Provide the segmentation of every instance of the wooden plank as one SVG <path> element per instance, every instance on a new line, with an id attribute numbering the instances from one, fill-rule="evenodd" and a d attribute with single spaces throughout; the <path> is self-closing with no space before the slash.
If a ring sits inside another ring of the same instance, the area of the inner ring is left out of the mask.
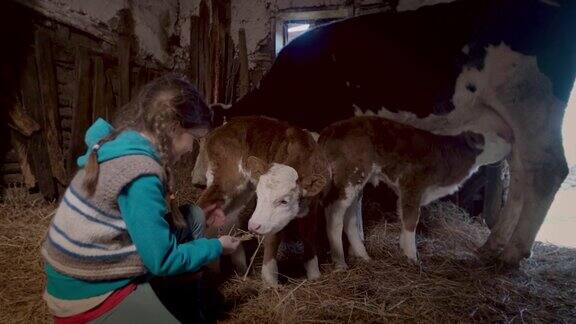
<path id="1" fill-rule="evenodd" d="M 32 152 L 30 152 L 30 148 L 28 143 L 26 139 L 20 135 L 12 131 L 11 139 L 11 143 L 18 156 L 19 164 L 18 162 L 20 172 L 23 175 L 24 183 L 28 189 L 34 188 L 37 181 L 31 166 L 30 159 L 32 156 Z"/>
<path id="2" fill-rule="evenodd" d="M 24 182 L 24 178 L 22 174 L 5 174 L 3 175 L 2 176 L 2 180 L 4 184 L 9 185 L 23 184 Z"/>
<path id="3" fill-rule="evenodd" d="M 106 120 L 111 121 L 113 120 L 114 116 L 117 106 L 113 86 L 114 71 L 111 69 L 107 69 L 105 73 L 106 82 L 105 85 L 105 99 L 104 97 L 106 108 Z"/>
<path id="4" fill-rule="evenodd" d="M 104 62 L 102 57 L 96 56 L 94 59 L 94 78 L 93 101 L 93 119 L 94 121 L 99 118 L 107 119 L 107 107 L 105 103 L 105 93 L 106 79 L 104 67 Z"/>
<path id="5" fill-rule="evenodd" d="M 121 31 L 118 44 L 118 58 L 120 86 L 119 89 L 119 105 L 122 106 L 128 103 L 130 99 L 131 61 L 132 41 L 132 29 L 133 27 L 131 23 L 132 18 L 129 10 L 124 10 L 120 12 L 121 20 L 120 27 Z"/>
<path id="6" fill-rule="evenodd" d="M 249 74 L 248 57 L 246 41 L 246 34 L 244 28 L 239 29 L 239 79 L 238 94 L 238 98 L 240 98 L 247 94 L 249 89 Z"/>
<path id="7" fill-rule="evenodd" d="M 20 103 L 18 103 L 9 110 L 8 115 L 9 119 L 7 124 L 14 130 L 25 136 L 29 137 L 35 132 L 40 130 L 40 125 L 31 117 L 26 113 Z"/>
<path id="8" fill-rule="evenodd" d="M 218 24 L 213 24 L 211 28 L 210 35 L 211 44 L 210 53 L 211 76 L 210 83 L 210 96 L 206 99 L 210 103 L 214 102 L 218 102 L 218 89 L 220 78 L 220 61 L 219 63 L 220 49 L 218 28 Z"/>
<path id="9" fill-rule="evenodd" d="M 43 196 L 47 199 L 54 199 L 57 195 L 55 183 L 53 178 L 44 135 L 44 130 L 33 134 L 30 139 L 29 144 L 29 150 L 34 155 L 30 157 L 31 167 L 38 183 L 38 187 Z M 27 62 L 21 82 L 22 94 L 22 102 L 25 109 L 30 113 L 31 117 L 37 120 L 41 119 L 44 112 L 41 103 L 40 93 L 35 55 L 28 55 Z"/>
<path id="10" fill-rule="evenodd" d="M 227 48 L 226 61 L 225 87 L 225 91 L 224 102 L 229 105 L 232 101 L 233 96 L 234 80 L 235 75 L 234 66 L 234 53 L 235 49 L 232 37 L 228 34 L 226 38 L 226 50 Z"/>
<path id="11" fill-rule="evenodd" d="M 121 105 L 124 105 L 128 103 L 130 99 L 130 70 L 131 72 L 130 63 L 130 41 L 124 37 L 120 41 L 118 46 L 119 50 L 120 83 L 119 96 Z"/>
<path id="12" fill-rule="evenodd" d="M 198 60 L 198 89 L 200 93 L 205 97 L 203 98 L 208 98 L 209 94 L 208 79 L 210 72 L 208 63 L 209 57 L 209 25 L 210 21 L 209 10 L 205 0 L 202 0 L 200 4 L 199 10 L 199 14 L 200 22 L 199 20 L 200 30 L 198 44 L 199 59 Z"/>
<path id="13" fill-rule="evenodd" d="M 78 47 L 76 61 L 76 80 L 74 102 L 74 115 L 72 121 L 70 146 L 67 159 L 68 165 L 68 170 L 70 174 L 74 173 L 76 169 L 76 158 L 85 152 L 84 137 L 85 133 L 90 124 L 92 115 L 90 104 L 91 100 L 90 67 L 90 60 L 89 55 L 86 49 L 82 47 Z"/>
<path id="14" fill-rule="evenodd" d="M 64 119 L 71 119 L 73 115 L 73 111 L 71 107 L 61 106 L 59 109 L 61 118 Z"/>
<path id="15" fill-rule="evenodd" d="M 502 182 L 503 162 L 500 162 L 496 164 L 486 166 L 486 183 L 484 193 L 483 216 L 488 227 L 491 229 L 496 222 L 502 206 L 502 200 L 504 187 Z"/>
<path id="16" fill-rule="evenodd" d="M 55 70 L 55 66 L 52 53 L 52 43 L 49 35 L 41 31 L 37 31 L 35 37 L 35 50 L 40 86 L 41 100 L 44 112 L 44 118 L 39 120 L 42 124 L 44 130 L 51 170 L 54 177 L 59 183 L 63 185 L 67 184 L 67 175 L 65 169 L 63 154 L 61 148 L 61 136 L 59 122 L 60 119 L 58 107 L 58 99 Z"/>
<path id="17" fill-rule="evenodd" d="M 1 166 L 0 167 L 0 173 L 7 174 L 9 174 L 20 173 L 21 171 L 20 165 L 21 164 L 12 162 L 13 163 L 5 163 Z"/>
<path id="18" fill-rule="evenodd" d="M 198 88 L 199 86 L 199 72 L 200 38 L 200 17 L 196 16 L 191 16 L 190 42 L 190 54 L 189 61 L 190 59 L 189 68 L 189 76 L 192 83 Z"/>

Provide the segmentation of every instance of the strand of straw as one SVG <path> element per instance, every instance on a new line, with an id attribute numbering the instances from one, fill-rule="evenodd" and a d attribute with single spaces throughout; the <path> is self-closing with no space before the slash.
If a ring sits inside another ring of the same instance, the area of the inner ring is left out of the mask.
<path id="1" fill-rule="evenodd" d="M 252 256 L 248 267 L 245 274 L 244 274 L 243 278 L 244 282 L 246 280 L 254 261 L 257 254 L 262 243 L 264 239 L 263 235 L 262 237 L 261 235 L 258 240 L 258 244 L 257 247 Z"/>

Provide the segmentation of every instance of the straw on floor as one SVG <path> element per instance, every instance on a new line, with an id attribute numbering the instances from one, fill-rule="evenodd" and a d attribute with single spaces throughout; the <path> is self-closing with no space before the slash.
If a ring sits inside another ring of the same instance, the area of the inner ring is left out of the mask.
<path id="1" fill-rule="evenodd" d="M 316 281 L 309 281 L 302 277 L 288 279 L 287 283 L 276 289 L 266 288 L 259 279 L 259 262 L 247 280 L 234 276 L 220 288 L 230 306 L 224 321 L 233 322 L 293 323 L 298 322 L 486 322 L 573 322 L 576 318 L 576 251 L 549 245 L 537 244 L 532 259 L 523 263 L 519 271 L 503 273 L 481 263 L 473 252 L 487 235 L 487 230 L 478 222 L 450 203 L 437 203 L 429 207 L 422 220 L 424 230 L 419 234 L 418 247 L 422 261 L 420 266 L 409 264 L 400 252 L 397 242 L 399 231 L 398 223 L 379 221 L 366 226 L 366 244 L 373 261 L 351 263 L 349 271 L 333 273 L 329 264 L 322 265 L 322 277 Z M 44 282 L 39 251 L 39 245 L 45 233 L 54 205 L 30 199 L 23 195 L 12 195 L 0 204 L 0 323 L 45 323 L 50 321 L 41 298 Z M 379 209 L 368 204 L 367 214 L 382 213 Z"/>

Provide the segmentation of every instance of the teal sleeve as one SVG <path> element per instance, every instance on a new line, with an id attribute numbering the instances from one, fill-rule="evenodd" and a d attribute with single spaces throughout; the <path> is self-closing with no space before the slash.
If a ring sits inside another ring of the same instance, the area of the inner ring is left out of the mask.
<path id="1" fill-rule="evenodd" d="M 163 185 L 158 177 L 154 175 L 146 175 L 135 180 L 122 191 L 118 198 L 119 207 L 129 233 L 144 264 L 153 275 L 160 276 L 166 276 L 195 271 L 201 267 L 217 259 L 222 254 L 222 245 L 218 239 L 199 239 L 181 244 L 177 244 L 177 238 L 171 231 L 168 223 L 165 218 L 167 210 L 164 193 Z"/>

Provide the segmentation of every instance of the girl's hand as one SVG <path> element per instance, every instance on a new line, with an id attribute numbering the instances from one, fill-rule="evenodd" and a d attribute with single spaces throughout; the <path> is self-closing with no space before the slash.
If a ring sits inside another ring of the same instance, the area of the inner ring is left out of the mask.
<path id="1" fill-rule="evenodd" d="M 222 255 L 228 255 L 233 253 L 238 247 L 241 242 L 240 240 L 234 237 L 226 235 L 227 236 L 222 236 L 218 238 L 218 239 L 222 245 L 223 249 Z"/>
<path id="2" fill-rule="evenodd" d="M 203 209 L 206 219 L 206 223 L 207 227 L 219 227 L 224 225 L 226 221 L 226 217 L 223 211 L 219 206 L 218 204 L 213 204 Z"/>

